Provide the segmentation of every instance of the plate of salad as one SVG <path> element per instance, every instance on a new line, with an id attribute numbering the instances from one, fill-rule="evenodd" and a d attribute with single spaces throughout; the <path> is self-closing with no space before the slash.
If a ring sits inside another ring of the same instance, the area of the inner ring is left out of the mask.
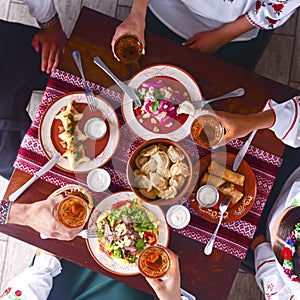
<path id="1" fill-rule="evenodd" d="M 153 205 L 143 202 L 131 191 L 123 191 L 108 196 L 97 205 L 91 215 L 88 226 L 91 229 L 97 232 L 98 238 L 91 238 L 87 239 L 87 245 L 91 254 L 98 264 L 110 272 L 120 275 L 133 275 L 140 274 L 136 262 L 139 254 L 144 248 L 152 245 L 159 244 L 167 247 L 169 240 L 169 228 L 166 222 L 164 211 L 159 206 Z"/>
<path id="2" fill-rule="evenodd" d="M 191 124 L 194 118 L 186 109 L 183 109 L 182 103 L 191 103 L 203 99 L 200 89 L 196 81 L 184 70 L 176 66 L 170 65 L 153 65 L 142 70 L 134 75 L 128 84 L 132 88 L 133 88 L 141 101 L 142 106 L 137 106 L 128 95 L 124 94 L 122 102 L 122 113 L 125 121 L 129 128 L 137 135 L 145 140 L 156 138 L 166 138 L 175 141 L 179 141 L 189 135 Z"/>

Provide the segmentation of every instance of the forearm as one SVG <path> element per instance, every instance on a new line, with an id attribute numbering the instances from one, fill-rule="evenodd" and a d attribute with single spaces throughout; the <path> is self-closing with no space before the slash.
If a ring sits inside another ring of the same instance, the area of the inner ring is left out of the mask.
<path id="1" fill-rule="evenodd" d="M 232 22 L 228 23 L 224 25 L 218 29 L 216 29 L 217 34 L 219 35 L 223 42 L 223 44 L 225 44 L 231 41 L 237 37 L 255 28 L 255 26 L 250 23 L 245 16 L 246 15 L 242 15 L 236 20 Z"/>
<path id="2" fill-rule="evenodd" d="M 146 15 L 147 8 L 149 1 L 150 0 L 134 0 L 132 6 L 131 10 L 131 14 L 138 15 L 144 19 L 145 19 Z"/>
<path id="3" fill-rule="evenodd" d="M 245 120 L 246 120 L 249 125 L 249 128 L 252 128 L 250 129 L 255 130 L 269 128 L 274 124 L 275 120 L 275 115 L 273 110 L 265 110 L 267 111 L 260 112 L 255 114 L 247 115 Z"/>
<path id="4" fill-rule="evenodd" d="M 7 223 L 14 224 L 22 225 L 24 226 L 28 225 L 29 217 L 30 204 L 24 204 L 13 202 L 11 205 L 10 212 L 8 216 L 8 218 Z"/>

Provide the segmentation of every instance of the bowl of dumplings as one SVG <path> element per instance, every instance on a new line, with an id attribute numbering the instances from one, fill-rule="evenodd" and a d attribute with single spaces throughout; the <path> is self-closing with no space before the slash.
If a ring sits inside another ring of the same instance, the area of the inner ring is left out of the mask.
<path id="1" fill-rule="evenodd" d="M 186 194 L 191 183 L 192 177 L 192 162 L 186 151 L 182 146 L 175 142 L 167 139 L 159 138 L 146 141 L 135 150 L 129 160 L 127 167 L 127 175 L 131 188 L 136 195 L 143 200 L 149 203 L 157 205 L 165 205 L 174 203 Z"/>

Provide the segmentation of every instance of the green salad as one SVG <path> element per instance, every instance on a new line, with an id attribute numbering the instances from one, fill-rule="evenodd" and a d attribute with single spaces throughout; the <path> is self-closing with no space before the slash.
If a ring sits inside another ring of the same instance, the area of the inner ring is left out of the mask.
<path id="1" fill-rule="evenodd" d="M 138 203 L 137 198 L 130 200 L 125 200 L 115 203 L 112 207 L 101 214 L 97 221 L 97 231 L 100 250 L 104 252 L 111 257 L 115 259 L 120 259 L 124 263 L 134 263 L 141 251 L 147 246 L 156 244 L 158 240 L 158 234 L 159 222 L 154 214 L 139 203 Z"/>

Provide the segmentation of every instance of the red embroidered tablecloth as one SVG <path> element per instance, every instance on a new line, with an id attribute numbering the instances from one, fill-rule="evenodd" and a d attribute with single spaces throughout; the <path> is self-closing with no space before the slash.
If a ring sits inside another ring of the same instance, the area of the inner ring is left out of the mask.
<path id="1" fill-rule="evenodd" d="M 215 242 L 215 247 L 231 254 L 241 259 L 245 258 L 249 246 L 250 246 L 255 230 L 279 168 L 282 162 L 281 158 L 254 147 L 250 146 L 245 158 L 252 168 L 255 174 L 257 181 L 257 194 L 255 202 L 250 211 L 238 221 L 222 224 Z M 38 128 L 43 114 L 48 105 L 58 97 L 63 95 L 69 92 L 80 91 L 84 90 L 84 85 L 81 79 L 73 75 L 60 70 L 55 70 L 51 76 L 39 107 L 32 124 L 23 140 L 16 160 L 14 165 L 15 167 L 32 175 L 40 169 L 48 160 L 44 153 L 38 138 Z M 130 131 L 124 122 L 120 108 L 121 96 L 119 93 L 89 82 L 89 86 L 98 94 L 110 102 L 115 109 L 119 118 L 121 126 L 121 136 L 120 143 L 113 157 L 103 168 L 107 170 L 111 176 L 112 181 L 109 191 L 101 193 L 93 193 L 95 204 L 99 203 L 103 198 L 109 194 L 122 190 L 129 190 L 130 188 L 126 175 L 126 168 L 127 162 L 131 154 L 137 146 L 144 141 Z M 180 230 L 170 229 L 178 232 L 183 235 L 199 241 L 203 243 L 207 243 L 217 224 L 209 222 L 198 216 L 186 200 L 182 199 L 181 203 L 188 207 L 191 213 L 191 221 L 188 226 Z M 75 175 L 65 172 L 55 167 L 42 176 L 42 179 L 60 187 L 69 184 L 78 183 L 87 188 L 86 183 L 86 174 Z M 183 145 L 193 159 L 207 155 L 210 151 L 198 147 L 195 154 L 195 145 L 189 137 L 184 140 Z M 236 140 L 227 145 L 227 151 L 236 153 L 243 144 L 240 140 Z"/>

